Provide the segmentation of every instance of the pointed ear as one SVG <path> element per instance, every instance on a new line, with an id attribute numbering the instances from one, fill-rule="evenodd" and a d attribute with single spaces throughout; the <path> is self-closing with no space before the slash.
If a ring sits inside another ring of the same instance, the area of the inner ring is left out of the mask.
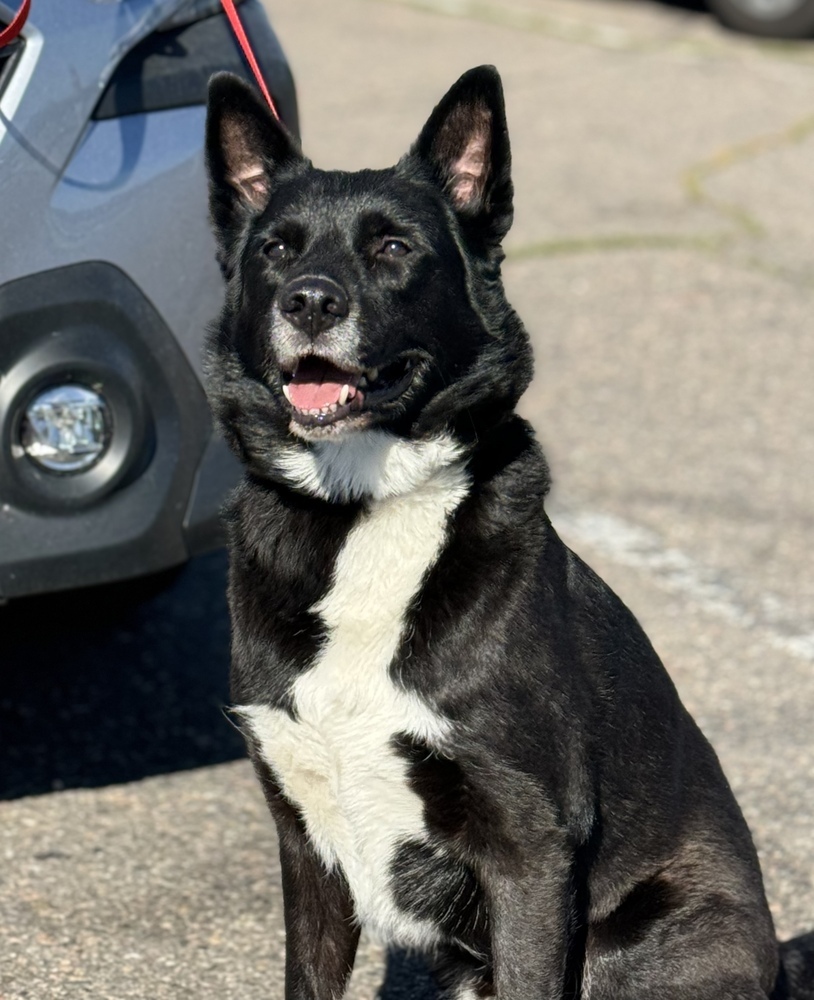
<path id="1" fill-rule="evenodd" d="M 409 158 L 417 159 L 429 166 L 437 182 L 442 186 L 462 220 L 474 220 L 485 224 L 488 241 L 499 243 L 508 231 L 512 220 L 511 156 L 501 81 L 493 66 L 481 66 L 467 72 L 456 82 L 434 110 L 410 152 Z"/>
<path id="2" fill-rule="evenodd" d="M 208 109 L 206 131 L 206 155 L 210 184 L 210 211 L 217 235 L 226 237 L 249 215 L 262 211 L 269 201 L 273 176 L 285 167 L 306 162 L 296 141 L 274 117 L 268 107 L 249 85 L 232 73 L 219 73 L 212 77 L 209 86 Z"/>

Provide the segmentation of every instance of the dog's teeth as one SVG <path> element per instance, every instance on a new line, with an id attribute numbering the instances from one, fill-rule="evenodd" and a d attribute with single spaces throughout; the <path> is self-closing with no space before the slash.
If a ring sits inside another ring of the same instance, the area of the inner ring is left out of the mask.
<path id="1" fill-rule="evenodd" d="M 379 372 L 379 368 L 372 368 L 367 370 L 366 374 L 369 382 L 375 382 L 378 378 Z"/>
<path id="2" fill-rule="evenodd" d="M 344 384 L 342 387 L 339 398 L 339 405 L 343 405 L 347 402 L 351 387 L 347 384 Z"/>
<path id="3" fill-rule="evenodd" d="M 288 402 L 291 403 L 290 386 L 284 383 L 283 388 L 283 393 Z"/>
<path id="4" fill-rule="evenodd" d="M 315 416 L 319 416 L 320 412 L 320 408 L 312 408 L 308 411 L 310 415 Z"/>
<path id="5" fill-rule="evenodd" d="M 336 412 L 338 408 L 338 404 L 336 403 L 332 403 L 328 408 L 329 412 L 334 413 Z"/>

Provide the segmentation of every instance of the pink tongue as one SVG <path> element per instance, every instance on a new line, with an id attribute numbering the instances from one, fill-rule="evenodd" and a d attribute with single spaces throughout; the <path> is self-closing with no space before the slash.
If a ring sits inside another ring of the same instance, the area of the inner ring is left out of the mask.
<path id="1" fill-rule="evenodd" d="M 291 402 L 296 408 L 301 410 L 320 409 L 334 402 L 338 403 L 342 386 L 343 385 L 335 382 L 308 382 L 298 383 L 292 382 L 289 387 L 290 397 Z"/>
<path id="2" fill-rule="evenodd" d="M 290 400 L 293 406 L 301 410 L 320 409 L 333 403 L 338 403 L 343 384 L 352 384 L 355 380 L 352 374 L 343 371 L 330 363 L 307 357 L 300 364 L 289 385 Z"/>

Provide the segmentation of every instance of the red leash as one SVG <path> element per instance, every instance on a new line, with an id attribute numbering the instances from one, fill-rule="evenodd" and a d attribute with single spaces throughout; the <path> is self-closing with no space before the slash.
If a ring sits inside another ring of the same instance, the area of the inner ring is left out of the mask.
<path id="1" fill-rule="evenodd" d="M 0 32 L 0 48 L 1 48 L 13 41 L 20 33 L 27 19 L 30 10 L 31 0 L 23 0 L 22 5 L 10 24 Z"/>
<path id="2" fill-rule="evenodd" d="M 234 0 L 221 0 L 223 8 L 244 55 L 251 68 L 257 83 L 275 118 L 281 122 L 280 115 L 263 78 L 261 71 L 237 11 Z"/>

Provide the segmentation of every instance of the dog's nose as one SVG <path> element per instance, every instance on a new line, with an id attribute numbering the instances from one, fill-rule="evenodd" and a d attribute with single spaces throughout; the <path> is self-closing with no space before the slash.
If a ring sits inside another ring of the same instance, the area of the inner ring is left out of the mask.
<path id="1" fill-rule="evenodd" d="M 349 311 L 349 306 L 347 294 L 339 283 L 329 278 L 320 276 L 305 276 L 294 279 L 283 288 L 279 296 L 280 309 L 289 321 L 305 332 L 315 336 L 334 325 L 336 321 L 346 317 Z"/>

